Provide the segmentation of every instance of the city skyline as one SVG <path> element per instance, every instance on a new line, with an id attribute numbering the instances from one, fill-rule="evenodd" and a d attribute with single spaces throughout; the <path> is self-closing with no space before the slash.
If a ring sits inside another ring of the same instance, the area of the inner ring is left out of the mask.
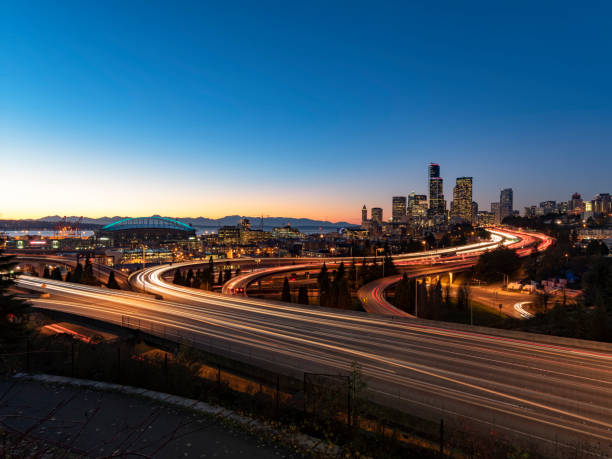
<path id="1" fill-rule="evenodd" d="M 245 2 L 241 16 L 231 7 L 191 4 L 178 8 L 137 4 L 3 4 L 0 37 L 2 108 L 0 115 L 3 188 L 16 194 L 0 203 L 0 218 L 36 218 L 52 213 L 71 215 L 163 215 L 220 217 L 228 214 L 269 215 L 358 222 L 358 210 L 365 201 L 391 215 L 389 197 L 428 192 L 422 165 L 431 161 L 442 164 L 447 202 L 455 177 L 474 177 L 474 200 L 487 209 L 504 187 L 514 189 L 515 210 L 545 200 L 566 200 L 576 190 L 587 198 L 604 191 L 609 183 L 612 105 L 608 84 L 612 64 L 606 60 L 609 6 L 578 6 L 567 3 L 556 4 L 554 15 L 546 5 L 491 5 L 476 2 L 470 6 L 449 4 L 439 10 L 425 5 L 381 5 L 376 10 L 365 5 L 309 5 L 275 8 L 275 15 Z"/>

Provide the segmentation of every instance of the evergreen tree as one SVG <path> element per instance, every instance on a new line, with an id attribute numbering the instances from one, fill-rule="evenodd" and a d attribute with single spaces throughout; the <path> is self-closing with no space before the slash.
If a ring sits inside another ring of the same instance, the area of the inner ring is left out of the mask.
<path id="1" fill-rule="evenodd" d="M 56 266 L 52 271 L 51 274 L 51 279 L 61 281 L 63 280 L 62 277 L 61 269 L 60 268 Z"/>
<path id="2" fill-rule="evenodd" d="M 82 282 L 83 272 L 83 268 L 80 262 L 77 262 L 76 266 L 72 272 L 70 277 L 70 281 L 74 283 L 80 283 Z"/>
<path id="3" fill-rule="evenodd" d="M 208 265 L 208 269 L 211 274 L 211 276 L 214 272 L 214 263 L 212 255 L 209 258 Z"/>
<path id="4" fill-rule="evenodd" d="M 239 266 L 235 271 L 235 276 L 239 276 L 241 272 L 241 270 Z"/>
<path id="5" fill-rule="evenodd" d="M 93 267 L 91 262 L 89 258 L 86 259 L 85 267 L 82 274 L 81 283 L 88 285 L 99 285 L 99 283 L 95 277 L 93 271 Z"/>
<path id="6" fill-rule="evenodd" d="M 178 270 L 175 270 L 173 281 L 173 284 L 178 285 L 183 285 L 183 278 L 181 274 L 180 269 L 176 269 Z"/>
<path id="7" fill-rule="evenodd" d="M 398 271 L 390 255 L 386 255 L 383 262 L 384 264 L 384 276 L 390 276 L 398 274 Z"/>
<path id="8" fill-rule="evenodd" d="M 217 284 L 221 286 L 222 284 L 223 286 L 223 271 L 220 267 L 218 275 Z"/>
<path id="9" fill-rule="evenodd" d="M 232 277 L 232 272 L 230 267 L 226 267 L 224 271 L 224 283 L 228 282 Z"/>
<path id="10" fill-rule="evenodd" d="M 194 273 L 192 269 L 190 268 L 187 273 L 185 280 L 185 285 L 189 287 L 191 286 L 194 277 Z"/>
<path id="11" fill-rule="evenodd" d="M 328 272 L 325 262 L 319 273 L 317 278 L 319 290 L 320 302 L 320 306 L 328 306 L 330 302 L 330 289 L 331 285 L 328 274 Z"/>
<path id="12" fill-rule="evenodd" d="M 116 280 L 114 273 L 114 271 L 111 271 L 109 275 L 107 283 L 107 287 L 111 289 L 120 289 L 120 286 Z"/>
<path id="13" fill-rule="evenodd" d="M 66 282 L 70 282 L 72 281 L 71 276 L 72 278 L 72 274 L 70 270 L 67 270 L 66 275 L 64 281 Z"/>
<path id="14" fill-rule="evenodd" d="M 288 279 L 286 276 L 284 279 L 281 298 L 281 301 L 287 302 L 291 302 L 291 293 Z"/>
<path id="15" fill-rule="evenodd" d="M 345 269 L 344 262 L 341 262 L 337 271 L 334 277 L 334 280 L 338 279 L 339 280 L 344 279 L 345 273 Z"/>
<path id="16" fill-rule="evenodd" d="M 0 250 L 0 341 L 13 341 L 23 330 L 22 320 L 28 308 L 27 303 L 11 294 L 7 291 L 14 285 L 15 274 L 14 269 L 17 265 L 12 256 L 3 256 Z"/>
<path id="17" fill-rule="evenodd" d="M 411 303 L 412 299 L 410 295 L 410 282 L 408 278 L 406 273 L 404 273 L 401 279 L 397 284 L 395 288 L 395 293 L 394 295 L 393 304 L 403 310 L 408 310 L 409 306 Z"/>
<path id="18" fill-rule="evenodd" d="M 335 289 L 336 301 L 335 305 L 339 308 L 344 309 L 352 309 L 352 298 L 348 286 L 347 280 L 343 277 L 335 281 Z"/>
<path id="19" fill-rule="evenodd" d="M 436 284 L 431 286 L 430 291 L 431 292 L 429 296 L 430 300 L 431 318 L 434 320 L 439 320 L 440 316 L 440 312 L 442 307 L 442 289 L 441 284 L 439 279 Z"/>
<path id="20" fill-rule="evenodd" d="M 348 274 L 349 286 L 352 288 L 357 288 L 357 269 L 355 264 L 355 260 L 353 259 L 352 263 L 349 269 Z"/>
<path id="21" fill-rule="evenodd" d="M 298 292 L 298 297 L 297 302 L 298 304 L 307 305 L 309 304 L 308 291 L 306 286 L 300 286 Z"/>
<path id="22" fill-rule="evenodd" d="M 43 271 L 43 275 L 42 277 L 46 279 L 51 279 L 51 276 L 50 271 L 48 266 L 45 266 Z"/>

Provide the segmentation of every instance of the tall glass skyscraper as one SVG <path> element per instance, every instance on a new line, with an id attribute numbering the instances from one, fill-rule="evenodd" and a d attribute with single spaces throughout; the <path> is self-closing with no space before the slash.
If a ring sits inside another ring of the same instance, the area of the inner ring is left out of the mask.
<path id="1" fill-rule="evenodd" d="M 513 212 L 513 192 L 512 188 L 509 188 L 501 190 L 500 197 L 499 209 L 500 217 L 500 222 L 503 222 L 503 219 L 509 216 L 512 216 Z"/>
<path id="2" fill-rule="evenodd" d="M 456 185 L 454 189 L 453 203 L 453 215 L 471 223 L 473 221 L 474 217 L 472 210 L 472 177 L 460 177 L 456 179 Z"/>
<path id="3" fill-rule="evenodd" d="M 392 198 L 392 221 L 397 222 L 401 221 L 406 215 L 407 202 L 405 196 L 396 196 Z"/>
<path id="4" fill-rule="evenodd" d="M 432 217 L 440 217 L 445 215 L 445 203 L 443 191 L 443 180 L 440 176 L 440 165 L 435 163 L 429 163 L 429 194 L 430 212 Z"/>

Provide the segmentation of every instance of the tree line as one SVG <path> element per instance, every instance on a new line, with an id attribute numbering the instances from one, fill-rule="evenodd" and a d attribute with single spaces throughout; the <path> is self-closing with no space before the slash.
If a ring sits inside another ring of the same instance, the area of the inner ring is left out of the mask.
<path id="1" fill-rule="evenodd" d="M 221 286 L 232 278 L 232 271 L 230 267 L 226 266 L 218 270 L 218 275 L 215 277 L 214 268 L 214 264 L 212 256 L 209 259 L 208 266 L 202 269 L 194 270 L 191 268 L 184 272 L 177 268 L 174 273 L 173 284 L 206 290 L 213 290 L 214 286 Z M 238 276 L 241 272 L 240 268 L 236 268 L 234 276 Z"/>

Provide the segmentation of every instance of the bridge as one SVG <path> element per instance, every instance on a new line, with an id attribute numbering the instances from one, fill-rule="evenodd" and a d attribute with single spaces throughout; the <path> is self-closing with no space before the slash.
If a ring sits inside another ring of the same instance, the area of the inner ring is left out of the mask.
<path id="1" fill-rule="evenodd" d="M 15 253 L 6 253 L 15 257 L 15 261 L 22 265 L 37 267 L 37 272 L 41 274 L 46 266 L 52 266 L 61 265 L 72 269 L 77 266 L 77 261 L 75 257 L 70 257 L 50 255 L 35 255 Z M 128 280 L 128 275 L 122 271 L 99 263 L 92 263 L 93 272 L 97 279 L 103 283 L 107 283 L 110 273 L 114 271 L 115 278 L 122 289 L 131 289 Z"/>

